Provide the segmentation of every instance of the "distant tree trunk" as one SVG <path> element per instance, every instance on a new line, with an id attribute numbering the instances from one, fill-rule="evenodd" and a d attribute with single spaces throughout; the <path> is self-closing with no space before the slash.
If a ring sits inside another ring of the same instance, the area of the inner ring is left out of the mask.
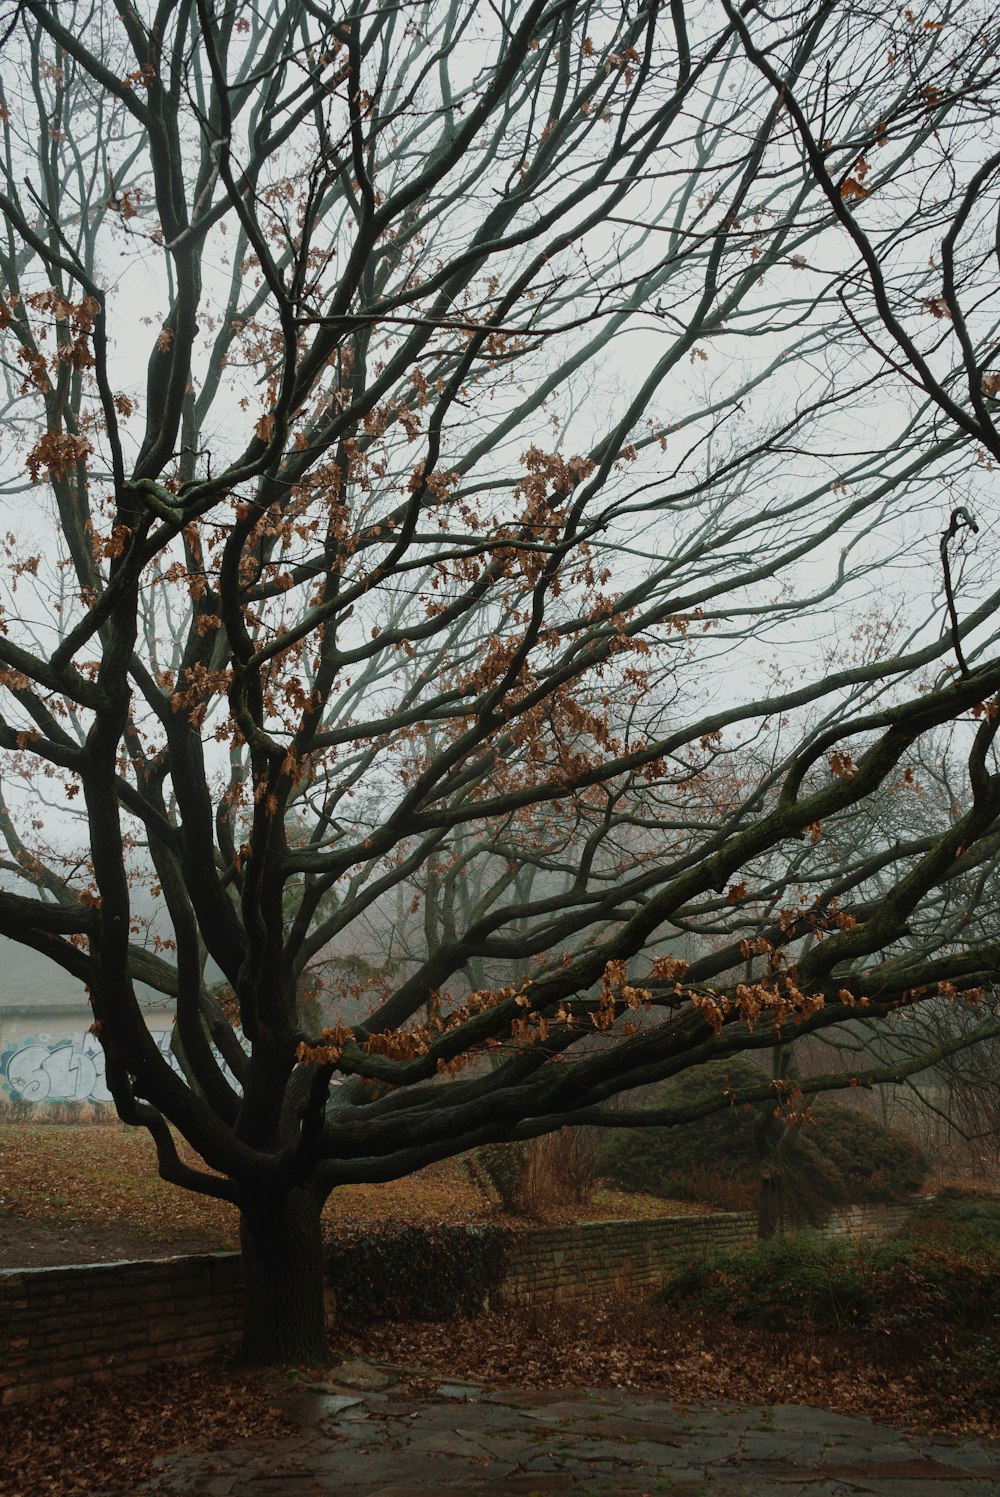
<path id="1" fill-rule="evenodd" d="M 786 1183 L 780 1171 L 764 1170 L 761 1174 L 758 1186 L 758 1211 L 757 1234 L 759 1239 L 769 1239 L 784 1232 L 785 1223 L 785 1205 Z"/>
<path id="2" fill-rule="evenodd" d="M 776 1116 L 773 1102 L 769 1101 L 759 1109 L 753 1124 L 753 1138 L 756 1152 L 762 1162 L 758 1190 L 758 1238 L 767 1239 L 784 1232 L 789 1206 L 789 1188 L 785 1164 L 798 1130 L 798 1124 L 789 1124 Z M 776 1081 L 783 1081 L 795 1074 L 793 1050 L 789 1044 L 775 1048 L 771 1072 Z"/>
<path id="3" fill-rule="evenodd" d="M 329 1360 L 324 1308 L 324 1256 L 320 1221 L 321 1203 L 310 1189 L 298 1187 L 279 1197 L 265 1196 L 242 1205 L 240 1231 L 245 1297 L 242 1353 L 245 1360 L 258 1366 L 285 1363 L 322 1364 Z"/>

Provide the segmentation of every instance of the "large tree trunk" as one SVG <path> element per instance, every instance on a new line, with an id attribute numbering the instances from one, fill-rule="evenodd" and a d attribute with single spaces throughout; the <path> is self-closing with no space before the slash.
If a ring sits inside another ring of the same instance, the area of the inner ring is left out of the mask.
<path id="1" fill-rule="evenodd" d="M 257 1365 L 288 1363 L 317 1365 L 329 1360 L 325 1321 L 324 1256 L 320 1223 L 321 1204 L 310 1190 L 299 1187 L 278 1198 L 269 1196 L 242 1203 L 240 1231 L 244 1284 L 243 1358 Z"/>

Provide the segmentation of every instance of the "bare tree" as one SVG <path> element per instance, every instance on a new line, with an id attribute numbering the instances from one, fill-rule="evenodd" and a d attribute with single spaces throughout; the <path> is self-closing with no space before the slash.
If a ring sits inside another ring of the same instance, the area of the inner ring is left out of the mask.
<path id="1" fill-rule="evenodd" d="M 3 9 L 0 353 L 6 382 L 4 629 L 1 640 L 4 872 L 0 927 L 87 983 L 119 1115 L 153 1132 L 164 1177 L 239 1206 L 247 1277 L 246 1355 L 261 1360 L 323 1356 L 320 1207 L 338 1183 L 391 1178 L 479 1143 L 539 1136 L 571 1121 L 636 1122 L 614 1094 L 740 1050 L 992 982 L 998 944 L 956 930 L 910 942 L 915 921 L 998 837 L 996 572 L 989 561 L 996 349 L 997 63 L 975 6 L 956 3 L 931 22 L 837 1 L 782 6 L 541 0 L 332 8 L 306 0 L 20 1 Z M 365 922 L 414 890 L 436 913 L 400 971 L 381 971 L 357 1020 L 315 1033 L 299 1009 L 303 976 L 322 953 L 363 951 Z M 835 826 L 905 775 L 914 744 L 953 723 L 955 814 L 935 830 L 829 856 Z M 139 979 L 175 999 L 180 1077 L 150 1040 L 134 990 Z M 162 893 L 170 930 L 144 931 L 132 895 L 140 880 Z M 946 609 L 939 542 L 959 506 L 980 524 L 951 528 Z M 206 1167 L 181 1162 L 170 1125 L 192 1143 Z"/>

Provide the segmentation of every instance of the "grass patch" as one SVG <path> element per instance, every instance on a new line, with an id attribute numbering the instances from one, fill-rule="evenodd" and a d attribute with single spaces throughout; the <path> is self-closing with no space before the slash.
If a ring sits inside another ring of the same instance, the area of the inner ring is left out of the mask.
<path id="1" fill-rule="evenodd" d="M 994 1261 L 1000 1260 L 1000 1196 L 951 1186 L 943 1189 L 932 1199 L 920 1204 L 903 1233 L 897 1234 L 974 1256 L 985 1255 Z"/>

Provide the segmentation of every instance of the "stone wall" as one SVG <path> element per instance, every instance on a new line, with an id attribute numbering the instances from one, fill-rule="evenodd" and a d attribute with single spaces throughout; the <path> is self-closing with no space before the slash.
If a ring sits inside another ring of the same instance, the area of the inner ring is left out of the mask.
<path id="1" fill-rule="evenodd" d="M 242 1293 L 239 1256 L 228 1252 L 158 1260 L 0 1272 L 0 1405 L 24 1402 L 102 1377 L 146 1371 L 164 1359 L 197 1359 L 239 1345 Z"/>
<path id="2" fill-rule="evenodd" d="M 904 1203 L 894 1205 L 876 1204 L 851 1208 L 834 1216 L 824 1230 L 829 1235 L 886 1235 L 903 1226 L 909 1219 L 914 1209 L 912 1205 Z"/>

